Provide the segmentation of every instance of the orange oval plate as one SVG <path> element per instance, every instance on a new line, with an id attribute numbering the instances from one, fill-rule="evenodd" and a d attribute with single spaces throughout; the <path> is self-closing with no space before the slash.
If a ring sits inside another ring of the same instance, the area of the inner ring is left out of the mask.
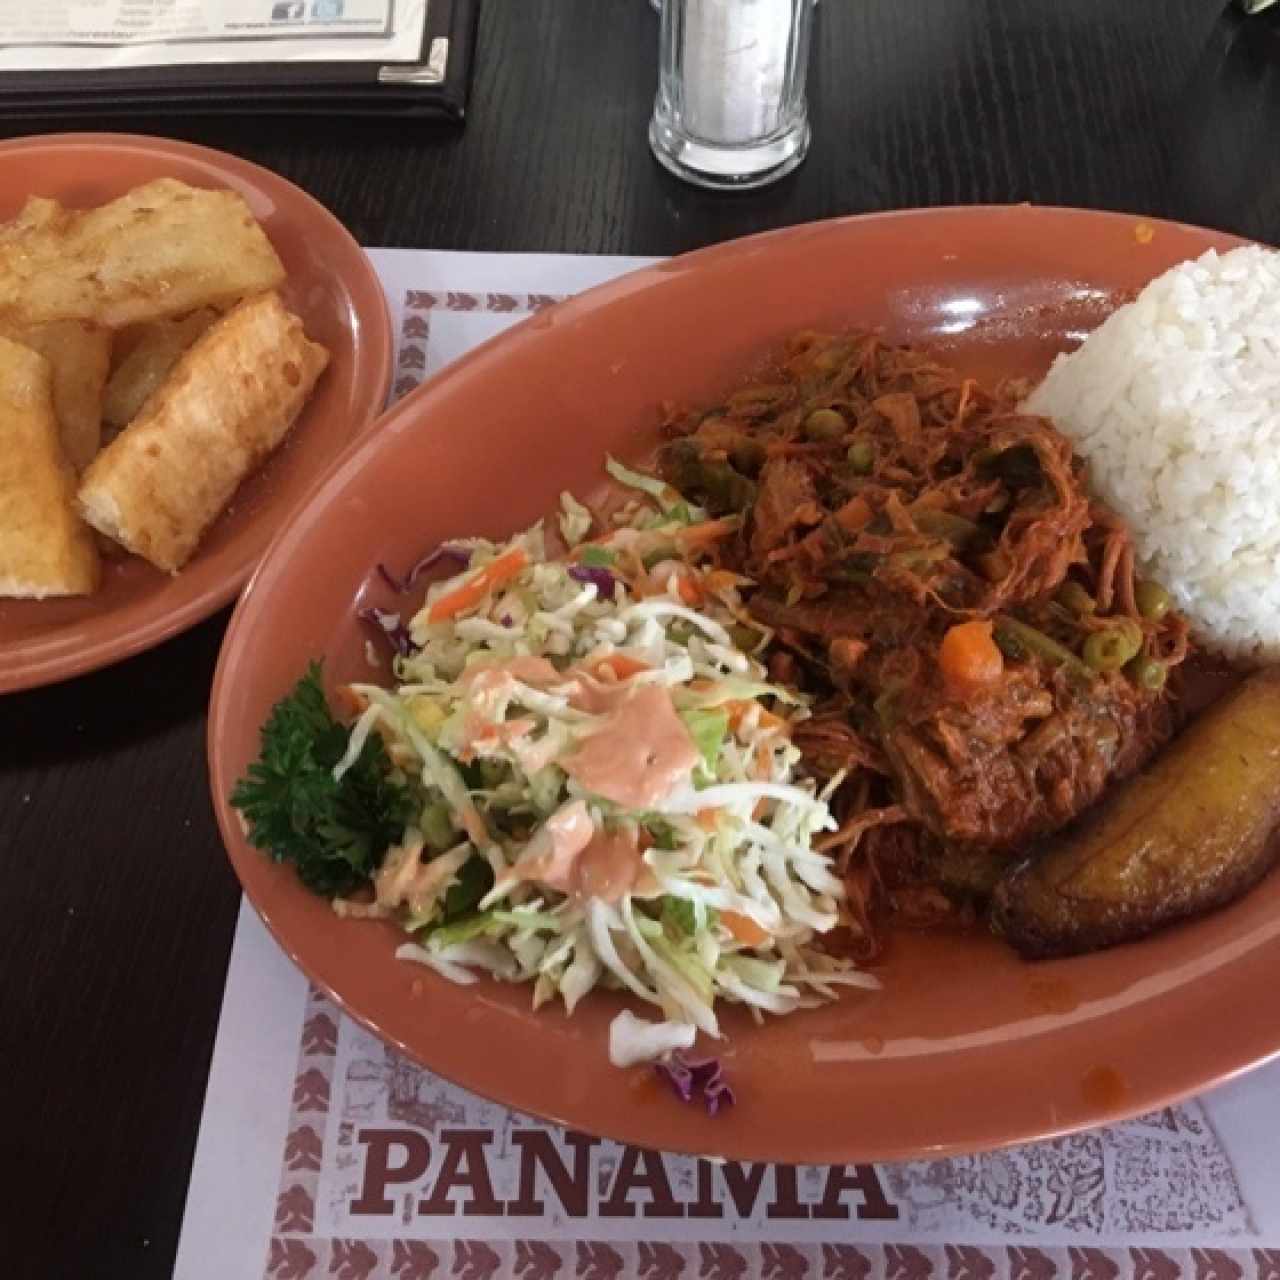
<path id="1" fill-rule="evenodd" d="M 0 142 L 0 222 L 15 216 L 29 195 L 53 197 L 72 209 L 100 205 L 158 177 L 172 177 L 196 186 L 237 190 L 247 201 L 285 263 L 288 278 L 281 295 L 304 321 L 308 335 L 330 349 L 332 361 L 283 447 L 240 487 L 230 508 L 214 523 L 187 567 L 177 576 L 164 575 L 136 557 L 104 560 L 102 585 L 92 597 L 40 601 L 0 599 L 0 693 L 49 683 L 99 668 L 155 645 L 203 619 L 234 598 L 284 520 L 342 450 L 384 408 L 392 370 L 393 341 L 385 297 L 373 268 L 355 241 L 327 210 L 287 180 L 239 158 L 189 144 L 129 135 L 71 134 Z"/>
<path id="2" fill-rule="evenodd" d="M 403 568 L 423 549 L 457 534 L 506 535 L 553 509 L 558 491 L 597 487 L 604 451 L 640 456 L 653 444 L 657 400 L 707 401 L 722 393 L 786 334 L 805 327 L 881 325 L 892 338 L 929 344 L 984 377 L 1035 375 L 1122 299 L 1179 258 L 1239 243 L 1224 235 L 1111 214 L 1009 206 L 869 216 L 797 228 L 704 250 L 622 278 L 544 313 L 462 358 L 390 412 L 375 433 L 348 452 L 275 542 L 235 612 L 212 692 L 209 745 L 214 803 L 231 858 L 248 894 L 288 954 L 353 1015 L 430 1069 L 481 1094 L 565 1125 L 641 1145 L 731 1158 L 825 1163 L 897 1159 L 1016 1143 L 1116 1120 L 1205 1088 L 1280 1051 L 1280 1023 L 1268 1016 L 1280 967 L 1280 875 L 1272 877 L 1236 906 L 1136 945 L 1075 959 L 1028 966 L 991 936 L 897 935 L 882 971 L 884 990 L 760 1025 L 732 1010 L 722 1051 L 739 1105 L 713 1119 L 680 1104 L 646 1070 L 616 1071 L 606 1061 L 607 1026 L 620 1001 L 594 994 L 571 1020 L 557 1010 L 531 1013 L 528 988 L 486 983 L 461 988 L 392 956 L 398 934 L 388 925 L 341 921 L 285 869 L 248 847 L 225 797 L 257 751 L 259 725 L 313 656 L 325 655 L 331 678 L 370 677 L 355 611 L 378 560 Z"/>

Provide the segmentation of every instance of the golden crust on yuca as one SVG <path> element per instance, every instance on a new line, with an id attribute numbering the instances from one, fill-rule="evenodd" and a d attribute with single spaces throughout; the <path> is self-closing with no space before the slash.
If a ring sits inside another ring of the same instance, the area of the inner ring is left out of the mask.
<path id="1" fill-rule="evenodd" d="M 0 234 L 0 327 L 7 329 L 69 318 L 90 321 L 111 328 L 184 314 L 204 306 L 225 306 L 237 299 L 278 287 L 286 277 L 282 263 L 243 198 L 233 191 L 196 189 L 174 179 L 157 179 L 99 208 L 70 212 L 49 201 L 29 201 L 19 217 Z"/>
<path id="2" fill-rule="evenodd" d="M 206 528 L 224 508 L 243 479 L 282 441 L 330 358 L 325 348 L 306 339 L 301 321 L 286 310 L 277 294 L 270 293 L 246 300 L 213 325 L 180 359 L 166 382 L 148 400 L 136 419 L 100 453 L 84 474 L 78 496 L 80 511 L 90 524 L 164 571 L 177 572 L 192 554 Z"/>
<path id="3" fill-rule="evenodd" d="M 103 396 L 102 419 L 109 426 L 119 429 L 131 422 L 151 395 L 161 386 L 181 356 L 218 318 L 218 313 L 210 308 L 203 308 L 183 318 L 157 321 L 131 328 L 120 337 L 127 337 L 128 348 L 112 371 Z"/>
<path id="4" fill-rule="evenodd" d="M 79 471 L 88 465 L 100 447 L 104 399 L 112 348 L 112 333 L 108 330 L 79 320 L 61 320 L 0 334 L 43 355 L 51 367 L 53 401 L 63 447 L 69 461 Z"/>
<path id="5" fill-rule="evenodd" d="M 0 337 L 0 595 L 37 598 L 90 593 L 98 586 L 99 560 L 94 540 L 74 509 L 75 473 L 64 455 L 53 405 L 51 369 L 47 359 L 28 348 Z"/>

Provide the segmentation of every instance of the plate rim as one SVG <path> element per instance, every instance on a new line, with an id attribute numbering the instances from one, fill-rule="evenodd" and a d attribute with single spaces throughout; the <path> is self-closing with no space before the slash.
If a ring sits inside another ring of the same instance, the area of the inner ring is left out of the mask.
<path id="1" fill-rule="evenodd" d="M 304 958 L 240 872 L 265 855 L 249 846 L 225 797 L 231 784 L 218 749 L 227 700 L 226 689 L 235 671 L 232 650 L 257 601 L 256 588 L 295 526 L 348 481 L 348 468 L 359 468 L 358 455 L 392 432 L 381 430 L 416 416 L 418 402 L 454 380 L 469 377 L 475 365 L 491 358 L 493 349 L 518 339 L 520 333 L 546 324 L 547 311 L 570 317 L 577 310 L 592 311 L 633 290 L 640 277 L 689 268 L 773 239 L 798 239 L 839 225 L 984 214 L 1020 217 L 1065 214 L 1116 224 L 1131 223 L 1214 237 L 1235 247 L 1259 242 L 1214 228 L 1121 211 L 1016 202 L 1007 204 L 953 205 L 853 214 L 777 228 L 709 245 L 630 270 L 570 297 L 471 348 L 398 401 L 378 419 L 379 430 L 352 441 L 274 535 L 235 608 L 220 649 L 210 696 L 206 744 L 212 803 L 226 853 L 254 911 L 290 961 L 346 1015 L 412 1061 L 458 1087 L 504 1107 L 601 1138 L 643 1147 L 652 1145 L 625 1122 L 609 1127 L 556 1115 L 550 1105 L 534 1105 L 495 1088 L 479 1086 L 431 1062 L 402 1037 L 389 1032 L 351 1003 Z M 718 1160 L 725 1158 L 780 1163 L 833 1164 L 854 1160 L 876 1163 L 971 1154 L 1064 1137 L 1124 1121 L 1177 1103 L 1280 1058 L 1280 1032 L 1265 1048 L 1227 1056 L 1233 1061 L 1195 1079 L 1094 1104 L 1082 1119 L 1042 1124 L 1035 1128 L 926 1144 L 909 1140 L 862 1144 L 853 1155 L 836 1139 L 770 1151 L 738 1145 L 708 1153 L 706 1143 L 663 1142 L 662 1151 Z"/>
<path id="2" fill-rule="evenodd" d="M 269 193 L 273 187 L 284 187 L 356 252 L 353 259 L 364 287 L 371 287 L 381 305 L 360 316 L 361 339 L 382 367 L 372 384 L 377 406 L 333 462 L 343 457 L 351 445 L 359 443 L 384 414 L 394 372 L 395 337 L 386 293 L 367 253 L 337 216 L 302 187 L 277 172 L 227 151 L 176 139 L 124 132 L 77 131 L 65 133 L 28 135 L 0 141 L 0 166 L 10 155 L 32 151 L 96 149 L 114 153 L 171 156 L 198 161 L 213 170 L 227 171 L 229 161 L 260 189 Z M 262 552 L 173 609 L 142 620 L 123 636 L 111 632 L 82 649 L 54 655 L 29 663 L 0 664 L 0 695 L 38 689 L 104 669 L 163 644 L 204 621 L 238 596 L 274 542 L 274 533 Z M 327 465 L 314 476 L 304 495 L 281 522 L 281 529 L 311 497 L 330 472 Z M 10 655 L 20 651 L 21 645 L 5 646 Z M 350 297 L 354 291 L 344 283 L 344 292 Z"/>

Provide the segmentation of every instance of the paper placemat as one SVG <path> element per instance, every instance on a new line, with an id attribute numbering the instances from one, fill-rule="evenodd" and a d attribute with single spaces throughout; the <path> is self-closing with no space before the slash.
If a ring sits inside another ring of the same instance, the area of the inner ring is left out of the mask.
<path id="1" fill-rule="evenodd" d="M 174 1275 L 183 1280 L 499 1280 L 755 1280 L 1176 1280 L 1280 1280 L 1280 1062 L 1203 1097 L 1112 1128 L 987 1155 L 874 1166 L 794 1167 L 721 1163 L 649 1152 L 566 1132 L 473 1096 L 410 1063 L 345 1016 L 295 969 L 242 903 Z M 396 396 L 466 350 L 541 307 L 642 264 L 640 259 L 374 251 L 370 253 L 386 287 L 399 337 Z"/>

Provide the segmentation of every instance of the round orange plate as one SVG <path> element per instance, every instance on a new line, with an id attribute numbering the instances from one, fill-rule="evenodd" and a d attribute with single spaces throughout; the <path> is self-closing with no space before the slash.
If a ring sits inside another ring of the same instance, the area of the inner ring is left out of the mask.
<path id="1" fill-rule="evenodd" d="M 466 356 L 403 402 L 339 462 L 274 543 L 231 622 L 213 690 L 209 744 L 214 801 L 231 858 L 250 897 L 289 955 L 351 1013 L 421 1063 L 476 1092 L 576 1128 L 642 1145 L 725 1157 L 805 1162 L 868 1161 L 992 1147 L 1113 1121 L 1207 1087 L 1280 1051 L 1274 992 L 1280 965 L 1280 875 L 1231 908 L 1139 944 L 1071 960 L 1029 966 L 991 936 L 903 935 L 893 938 L 881 991 L 757 1026 L 730 1013 L 722 1052 L 739 1104 L 714 1119 L 679 1103 L 646 1072 L 617 1072 L 606 1061 L 607 1026 L 620 1001 L 596 994 L 569 1020 L 558 1010 L 531 1013 L 528 989 L 487 983 L 461 988 L 392 956 L 397 931 L 383 924 L 344 921 L 246 842 L 225 797 L 257 751 L 259 725 L 313 656 L 325 656 L 330 679 L 370 677 L 355 608 L 379 590 L 370 573 L 378 560 L 403 569 L 423 550 L 455 534 L 506 535 L 553 509 L 558 491 L 596 488 L 605 450 L 640 457 L 653 443 L 658 400 L 706 401 L 725 391 L 788 333 L 806 327 L 882 326 L 892 338 L 929 344 L 981 376 L 1034 375 L 1132 291 L 1181 258 L 1238 243 L 1221 234 L 1112 214 L 1008 206 L 888 214 L 795 228 L 709 249 L 630 275 L 544 313 Z"/>
<path id="2" fill-rule="evenodd" d="M 182 572 L 171 578 L 136 558 L 104 559 L 102 586 L 92 597 L 40 601 L 0 599 L 0 693 L 45 684 L 93 670 L 155 645 L 212 614 L 234 597 L 283 522 L 338 454 L 384 408 L 394 355 L 391 328 L 382 288 L 365 255 L 339 222 L 313 199 L 283 178 L 236 157 L 185 143 L 129 135 L 68 134 L 0 142 L 0 222 L 14 216 L 30 195 L 53 197 L 72 209 L 99 205 L 158 177 L 173 177 L 195 186 L 233 189 L 243 195 L 271 239 L 289 272 L 283 299 L 304 321 L 308 335 L 330 349 L 332 361 L 283 447 L 242 486 Z"/>

